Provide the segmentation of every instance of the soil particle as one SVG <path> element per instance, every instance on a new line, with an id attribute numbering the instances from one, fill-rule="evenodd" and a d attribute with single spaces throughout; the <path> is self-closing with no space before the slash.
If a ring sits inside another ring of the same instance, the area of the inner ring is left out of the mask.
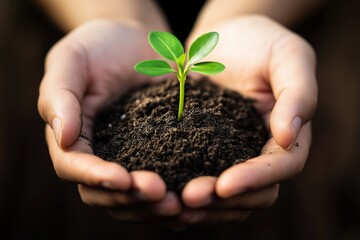
<path id="1" fill-rule="evenodd" d="M 253 101 L 244 98 L 236 92 L 222 88 L 205 79 L 199 81 L 188 79 L 186 84 L 185 107 L 182 121 L 177 121 L 178 93 L 178 81 L 169 80 L 156 84 L 140 88 L 123 97 L 105 110 L 98 114 L 94 127 L 94 139 L 93 145 L 95 154 L 108 161 L 116 161 L 130 171 L 143 169 L 157 172 L 165 181 L 169 190 L 179 193 L 187 182 L 193 178 L 205 175 L 217 176 L 225 169 L 259 155 L 261 149 L 269 136 L 261 117 L 252 106 Z"/>

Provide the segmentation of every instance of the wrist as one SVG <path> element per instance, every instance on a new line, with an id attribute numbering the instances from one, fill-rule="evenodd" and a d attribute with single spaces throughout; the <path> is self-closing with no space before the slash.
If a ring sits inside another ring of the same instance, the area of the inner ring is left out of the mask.
<path id="1" fill-rule="evenodd" d="M 107 0 L 106 2 L 99 0 L 88 1 L 86 0 L 79 0 L 75 1 L 69 0 L 53 0 L 49 1 L 45 0 L 35 0 L 45 12 L 60 28 L 66 32 L 70 31 L 82 24 L 89 21 L 97 19 L 105 19 L 115 21 L 126 24 L 147 26 L 152 29 L 164 30 L 168 28 L 163 14 L 158 7 L 153 1 L 133 0 Z"/>
<path id="2" fill-rule="evenodd" d="M 219 28 L 221 28 L 226 25 L 235 21 L 238 22 L 247 21 L 247 19 L 253 19 L 260 18 L 258 19 L 265 18 L 269 18 L 264 15 L 253 13 L 255 14 L 246 14 L 234 16 L 228 18 L 222 19 L 223 20 L 217 22 L 213 22 L 209 24 L 207 24 L 203 22 L 197 22 L 189 34 L 187 39 L 186 40 L 186 45 L 189 46 L 189 42 L 190 43 L 199 36 L 204 33 L 212 31 L 218 31 Z"/>

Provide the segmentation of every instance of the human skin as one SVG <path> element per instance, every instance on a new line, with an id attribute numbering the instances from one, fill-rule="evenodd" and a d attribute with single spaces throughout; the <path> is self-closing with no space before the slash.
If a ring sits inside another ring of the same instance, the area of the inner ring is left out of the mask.
<path id="1" fill-rule="evenodd" d="M 79 192 L 82 199 L 87 205 L 110 208 L 113 216 L 120 220 L 129 221 L 146 221 L 150 219 L 177 214 L 180 210 L 180 203 L 173 193 L 166 192 L 165 185 L 159 175 L 148 171 L 135 171 L 130 173 L 118 164 L 106 162 L 94 155 L 91 146 L 91 133 L 92 123 L 96 112 L 116 99 L 130 88 L 150 80 L 134 72 L 132 67 L 141 60 L 148 58 L 157 58 L 156 54 L 150 47 L 147 41 L 147 33 L 154 28 L 165 31 L 169 30 L 156 6 L 142 0 L 120 1 L 106 1 L 112 8 L 105 8 L 102 12 L 102 19 L 96 19 L 97 12 L 87 8 L 89 1 L 42 1 L 43 7 L 51 12 L 56 11 L 67 13 L 68 9 L 72 9 L 82 4 L 81 8 L 85 10 L 78 16 L 62 14 L 54 18 L 64 30 L 75 28 L 56 44 L 49 52 L 46 59 L 45 72 L 40 88 L 38 103 L 39 112 L 46 123 L 46 138 L 50 154 L 56 173 L 62 180 L 78 184 Z M 113 12 L 120 13 L 125 10 L 126 15 L 112 17 Z M 92 1 L 92 4 L 104 6 L 102 1 Z M 142 19 L 146 14 L 154 16 L 150 18 Z M 116 212 L 121 212 L 121 216 L 116 217 Z"/>
<path id="2" fill-rule="evenodd" d="M 294 2 L 283 0 L 256 0 L 252 1 L 213 0 L 207 2 L 201 11 L 187 42 L 187 46 L 198 36 L 204 32 L 211 31 L 217 31 L 220 35 L 220 40 L 217 48 L 208 58 L 225 64 L 227 70 L 211 79 L 217 83 L 238 91 L 248 97 L 256 99 L 256 107 L 262 114 L 272 136 L 262 150 L 261 155 L 244 163 L 231 167 L 218 177 L 200 177 L 189 182 L 185 187 L 182 194 L 182 200 L 188 208 L 183 211 L 179 219 L 194 223 L 237 221 L 245 219 L 249 214 L 249 210 L 271 206 L 276 201 L 279 190 L 279 183 L 292 177 L 301 172 L 306 162 L 311 142 L 311 118 L 316 108 L 317 102 L 317 86 L 315 74 L 316 57 L 314 51 L 306 41 L 282 25 L 290 26 L 296 24 L 321 5 L 324 0 L 302 0 Z"/>
<path id="3" fill-rule="evenodd" d="M 208 17 L 216 8 L 218 1 L 212 0 L 204 9 L 187 42 L 206 31 L 219 31 L 221 41 L 209 59 L 226 64 L 226 71 L 211 79 L 216 82 L 257 100 L 256 106 L 263 116 L 273 136 L 264 147 L 261 156 L 230 168 L 218 177 L 201 177 L 193 180 L 186 185 L 182 194 L 183 209 L 177 196 L 166 190 L 164 182 L 156 173 L 144 171 L 129 172 L 117 164 L 106 162 L 92 154 L 91 135 L 92 122 L 97 111 L 110 103 L 131 87 L 149 80 L 145 77 L 132 71 L 134 64 L 140 60 L 157 58 L 147 44 L 147 33 L 154 28 L 168 30 L 167 25 L 163 20 L 159 11 L 153 5 L 155 21 L 143 21 L 138 13 L 131 16 L 112 19 L 105 13 L 107 19 L 87 21 L 97 17 L 90 11 L 82 19 L 68 20 L 62 25 L 64 29 L 75 29 L 51 49 L 46 60 L 46 71 L 41 85 L 38 105 L 40 114 L 47 124 L 46 137 L 55 170 L 60 178 L 78 184 L 82 200 L 89 205 L 110 208 L 112 217 L 122 221 L 149 222 L 168 220 L 173 225 L 185 225 L 199 223 L 238 221 L 246 219 L 251 210 L 272 205 L 277 199 L 279 183 L 299 173 L 305 164 L 311 143 L 310 120 L 316 107 L 317 89 L 315 74 L 315 55 L 310 46 L 300 37 L 268 18 L 258 15 L 235 13 L 231 12 L 227 15 L 218 11 L 218 21 L 208 23 Z M 64 11 L 68 12 L 70 2 L 58 1 L 61 7 L 66 2 Z M 176 216 L 178 218 L 169 220 L 168 216 Z M 79 26 L 79 22 L 88 22 Z"/>
<path id="4" fill-rule="evenodd" d="M 218 177 L 200 177 L 189 182 L 185 187 L 182 194 L 182 199 L 186 206 L 199 208 L 199 214 L 204 218 L 198 222 L 221 221 L 222 214 L 218 210 L 228 211 L 227 220 L 241 218 L 241 209 L 255 209 L 269 206 L 273 204 L 277 197 L 279 188 L 278 184 L 292 177 L 301 172 L 306 162 L 311 142 L 310 120 L 315 110 L 317 101 L 317 87 L 315 75 L 315 55 L 311 47 L 300 37 L 268 18 L 258 15 L 247 15 L 231 19 L 205 31 L 217 31 L 221 37 L 217 48 L 209 55 L 209 59 L 221 62 L 226 66 L 226 71 L 210 79 L 221 85 L 238 91 L 245 96 L 256 100 L 255 106 L 263 116 L 265 122 L 271 132 L 272 136 L 263 148 L 260 156 L 229 168 Z M 211 215 L 211 209 L 215 209 L 216 217 L 206 217 L 204 206 L 209 207 L 207 213 Z M 191 210 L 191 214 L 195 215 L 197 211 Z M 248 211 L 243 211 L 244 215 L 248 215 Z M 238 208 L 237 213 L 232 208 Z M 197 220 L 201 217 L 193 217 Z"/>
<path id="5" fill-rule="evenodd" d="M 46 128 L 46 137 L 52 161 L 57 174 L 62 179 L 79 184 L 79 192 L 84 202 L 92 206 L 117 207 L 135 205 L 142 200 L 146 202 L 153 201 L 167 201 L 167 197 L 172 197 L 171 193 L 167 194 L 163 180 L 155 173 L 144 171 L 136 171 L 130 173 L 118 164 L 107 162 L 93 155 L 91 144 L 93 121 L 98 110 L 112 102 L 131 87 L 144 83 L 146 79 L 135 74 L 132 69 L 133 65 L 143 57 L 153 57 L 153 51 L 146 45 L 147 33 L 140 27 L 128 26 L 106 20 L 95 20 L 87 23 L 70 34 L 55 46 L 48 56 L 46 62 L 46 72 L 40 88 L 39 109 L 41 116 L 49 123 Z M 137 206 L 136 211 L 143 212 L 146 211 Z M 167 209 L 166 213 L 171 214 L 172 210 Z"/>

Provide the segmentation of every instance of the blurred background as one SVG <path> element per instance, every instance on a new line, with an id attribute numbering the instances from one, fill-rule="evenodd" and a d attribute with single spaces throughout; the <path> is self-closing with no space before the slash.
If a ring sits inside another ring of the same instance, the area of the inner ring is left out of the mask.
<path id="1" fill-rule="evenodd" d="M 273 207 L 253 213 L 247 221 L 242 223 L 195 227 L 176 233 L 146 225 L 117 223 L 103 210 L 88 207 L 81 202 L 75 185 L 62 182 L 54 172 L 44 139 L 44 124 L 38 115 L 36 107 L 39 83 L 42 77 L 44 57 L 49 48 L 63 35 L 31 1 L 11 0 L 0 0 L 0 239 L 109 239 L 113 238 L 134 239 L 292 239 L 360 239 L 360 111 L 360 0 L 329 0 L 302 24 L 293 29 L 309 41 L 315 48 L 318 58 L 319 106 L 313 122 L 313 143 L 311 153 L 305 169 L 300 175 L 281 185 L 279 199 Z M 180 36 L 186 36 L 189 26 L 185 24 L 183 29 L 175 29 Z M 175 21 L 176 15 L 172 15 L 171 21 Z"/>

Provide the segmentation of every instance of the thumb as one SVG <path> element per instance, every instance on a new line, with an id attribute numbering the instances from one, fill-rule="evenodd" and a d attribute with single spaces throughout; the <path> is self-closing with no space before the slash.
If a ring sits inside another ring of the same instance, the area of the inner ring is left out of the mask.
<path id="1" fill-rule="evenodd" d="M 50 125 L 54 133 L 55 138 L 58 145 L 61 149 L 65 149 L 69 147 L 75 143 L 79 137 L 81 133 L 82 126 L 81 115 L 81 110 L 80 105 L 78 101 L 74 95 L 70 92 L 66 90 L 58 90 L 52 92 L 51 97 L 47 94 L 40 95 L 38 103 L 39 112 L 42 117 L 46 123 Z"/>
<path id="2" fill-rule="evenodd" d="M 38 102 L 38 111 L 43 120 L 52 127 L 56 141 L 60 148 L 64 149 L 69 147 L 75 143 L 80 136 L 82 127 L 81 112 L 81 103 L 80 103 L 85 91 L 86 78 L 83 69 L 85 69 L 85 60 L 80 50 L 73 45 L 71 45 L 72 47 L 65 46 L 60 44 L 60 45 L 50 52 L 47 58 L 45 75 L 40 86 L 40 90 Z"/>
<path id="3" fill-rule="evenodd" d="M 315 74 L 315 69 L 316 61 L 314 51 L 305 41 L 297 37 L 277 45 L 274 45 L 270 68 L 270 80 L 276 102 L 270 117 L 270 128 L 273 136 L 278 145 L 286 149 L 290 148 L 293 144 L 302 126 L 311 119 L 315 111 L 317 103 L 317 86 Z"/>

